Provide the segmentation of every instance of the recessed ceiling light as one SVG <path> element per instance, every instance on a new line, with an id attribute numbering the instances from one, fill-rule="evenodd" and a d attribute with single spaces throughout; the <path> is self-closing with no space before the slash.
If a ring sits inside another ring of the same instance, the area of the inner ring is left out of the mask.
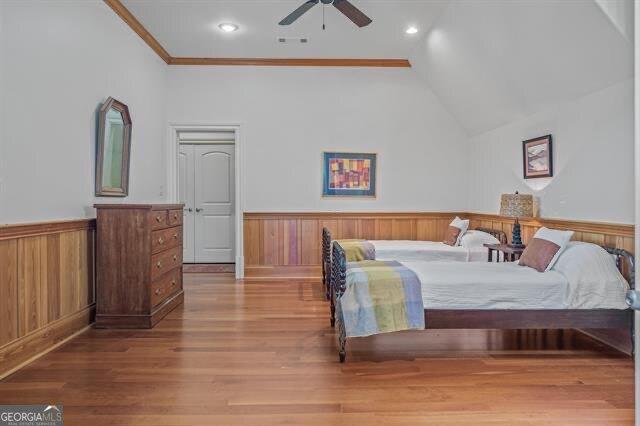
<path id="1" fill-rule="evenodd" d="M 227 33 L 236 31 L 239 27 L 237 25 L 230 23 L 223 23 L 218 26 L 223 32 L 227 32 Z"/>
<path id="2" fill-rule="evenodd" d="M 406 34 L 412 35 L 418 33 L 418 28 L 414 26 L 411 26 L 406 29 Z"/>

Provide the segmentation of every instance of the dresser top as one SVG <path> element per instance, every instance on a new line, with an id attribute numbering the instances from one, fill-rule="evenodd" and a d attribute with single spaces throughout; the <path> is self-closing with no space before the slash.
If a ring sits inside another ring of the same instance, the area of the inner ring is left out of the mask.
<path id="1" fill-rule="evenodd" d="M 150 210 L 174 210 L 183 209 L 184 204 L 94 204 L 94 208 L 99 209 L 127 209 Z"/>

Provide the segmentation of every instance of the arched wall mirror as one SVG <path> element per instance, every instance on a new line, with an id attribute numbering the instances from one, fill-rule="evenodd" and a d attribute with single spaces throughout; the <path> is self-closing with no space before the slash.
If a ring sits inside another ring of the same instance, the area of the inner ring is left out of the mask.
<path id="1" fill-rule="evenodd" d="M 127 106 L 113 98 L 109 97 L 99 110 L 96 174 L 96 196 L 103 196 L 126 197 L 128 193 L 129 167 L 131 136 L 131 118 Z"/>

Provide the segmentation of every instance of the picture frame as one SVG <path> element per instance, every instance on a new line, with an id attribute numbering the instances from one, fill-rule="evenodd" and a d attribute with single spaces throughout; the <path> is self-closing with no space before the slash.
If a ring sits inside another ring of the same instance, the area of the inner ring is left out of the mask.
<path id="1" fill-rule="evenodd" d="M 530 179 L 548 177 L 553 177 L 553 145 L 552 134 L 543 136 L 523 141 L 523 175 L 524 179 Z"/>
<path id="2" fill-rule="evenodd" d="M 322 192 L 322 197 L 342 197 L 375 198 L 377 194 L 377 153 L 326 152 L 322 152 L 322 175 L 323 179 Z"/>

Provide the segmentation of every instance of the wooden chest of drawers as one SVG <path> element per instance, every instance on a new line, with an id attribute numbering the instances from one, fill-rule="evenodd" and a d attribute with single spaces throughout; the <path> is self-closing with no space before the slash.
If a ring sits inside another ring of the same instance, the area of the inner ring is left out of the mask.
<path id="1" fill-rule="evenodd" d="M 97 209 L 96 292 L 96 328 L 151 328 L 175 307 L 183 302 L 182 275 L 182 231 L 183 205 L 160 205 L 96 204 Z"/>

